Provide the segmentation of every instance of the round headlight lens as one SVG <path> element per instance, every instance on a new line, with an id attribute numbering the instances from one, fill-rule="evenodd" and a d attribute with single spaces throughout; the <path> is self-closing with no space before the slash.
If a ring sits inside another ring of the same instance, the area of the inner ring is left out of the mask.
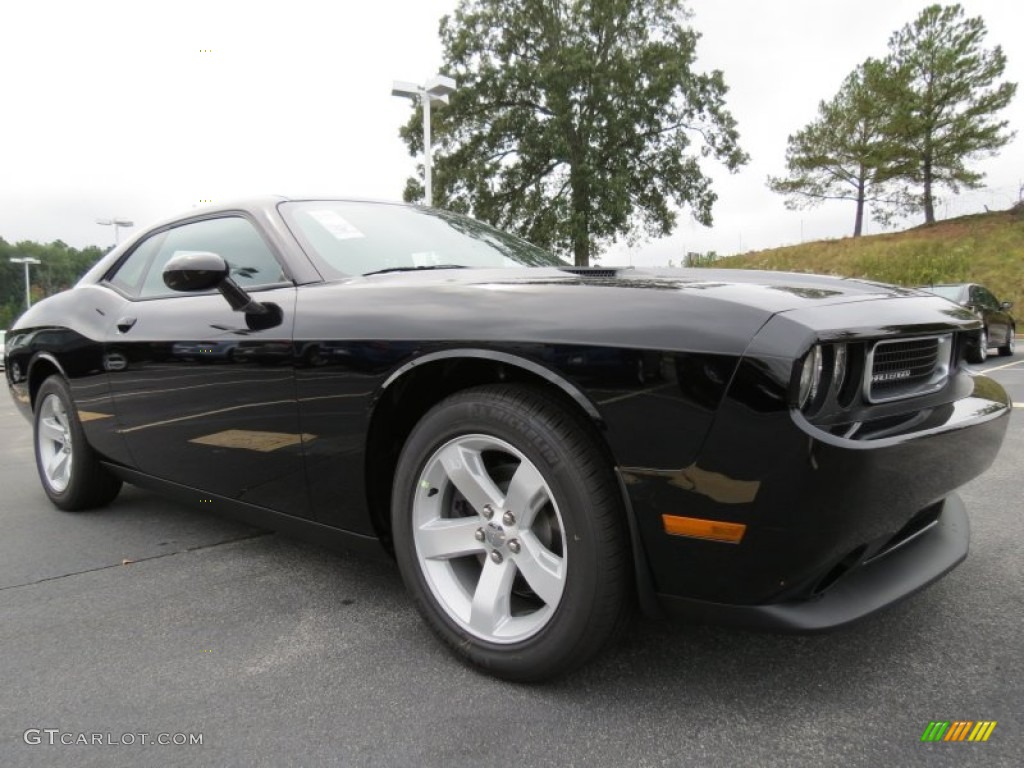
<path id="1" fill-rule="evenodd" d="M 822 353 L 819 345 L 815 345 L 806 356 L 801 372 L 798 399 L 798 405 L 802 409 L 815 398 L 821 378 L 822 368 Z"/>

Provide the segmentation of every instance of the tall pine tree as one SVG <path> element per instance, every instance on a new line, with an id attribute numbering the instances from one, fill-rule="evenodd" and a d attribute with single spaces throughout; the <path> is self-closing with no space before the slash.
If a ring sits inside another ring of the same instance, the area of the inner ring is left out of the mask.
<path id="1" fill-rule="evenodd" d="M 883 213 L 888 206 L 901 204 L 902 199 L 897 188 L 890 182 L 899 171 L 898 150 L 886 134 L 889 117 L 886 105 L 879 98 L 877 92 L 881 80 L 886 77 L 885 64 L 870 58 L 847 77 L 832 100 L 819 102 L 817 118 L 789 138 L 786 155 L 787 177 L 769 177 L 768 184 L 771 189 L 787 196 L 786 206 L 792 209 L 816 206 L 828 200 L 849 200 L 855 202 L 854 237 L 861 235 L 866 204 L 876 203 L 876 213 Z"/>
<path id="2" fill-rule="evenodd" d="M 885 91 L 881 95 L 892 118 L 887 130 L 903 151 L 904 180 L 919 191 L 913 199 L 913 207 L 924 212 L 926 224 L 935 222 L 935 190 L 942 185 L 954 191 L 981 186 L 982 174 L 968 167 L 969 161 L 994 154 L 1011 140 L 1015 133 L 1007 130 L 1008 122 L 997 118 L 997 113 L 1008 105 L 1016 92 L 1016 83 L 997 83 L 1005 71 L 1006 59 L 1001 47 L 982 48 L 987 29 L 981 17 L 966 18 L 961 5 L 932 5 L 924 9 L 915 21 L 893 34 L 889 41 L 888 74 Z"/>

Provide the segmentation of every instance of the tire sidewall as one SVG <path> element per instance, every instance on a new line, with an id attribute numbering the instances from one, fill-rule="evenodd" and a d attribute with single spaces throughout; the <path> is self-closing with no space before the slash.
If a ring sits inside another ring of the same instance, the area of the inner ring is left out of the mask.
<path id="1" fill-rule="evenodd" d="M 989 340 L 987 328 L 983 328 L 982 335 L 978 337 L 978 343 L 974 350 L 969 350 L 968 361 L 974 364 L 980 364 L 986 362 L 988 355 L 988 348 Z"/>
<path id="2" fill-rule="evenodd" d="M 70 508 L 74 506 L 74 501 L 80 493 L 80 487 L 84 481 L 83 473 L 84 455 L 87 443 L 68 386 L 61 377 L 54 375 L 44 381 L 37 393 L 33 424 L 33 445 L 37 471 L 44 491 L 53 503 L 60 508 Z M 64 490 L 59 492 L 52 488 L 45 475 L 40 454 L 39 435 L 39 425 L 43 401 L 52 394 L 59 397 L 67 415 L 72 444 L 72 463 L 70 480 Z"/>
<path id="3" fill-rule="evenodd" d="M 591 494 L 577 467 L 565 454 L 561 439 L 543 420 L 532 421 L 503 402 L 482 397 L 441 404 L 426 415 L 413 431 L 402 452 L 396 470 L 392 510 L 392 525 L 396 557 L 403 577 L 421 614 L 444 640 L 475 663 L 499 674 L 514 675 L 521 678 L 548 676 L 561 665 L 568 665 L 573 650 L 586 634 L 599 593 L 600 557 L 591 516 L 587 513 Z M 467 434 L 484 434 L 502 439 L 522 452 L 540 471 L 557 502 L 563 525 L 568 567 L 563 594 L 552 618 L 536 635 L 516 643 L 490 643 L 464 630 L 439 606 L 419 564 L 412 535 L 411 512 L 414 493 L 424 467 L 435 451 L 450 440 Z"/>

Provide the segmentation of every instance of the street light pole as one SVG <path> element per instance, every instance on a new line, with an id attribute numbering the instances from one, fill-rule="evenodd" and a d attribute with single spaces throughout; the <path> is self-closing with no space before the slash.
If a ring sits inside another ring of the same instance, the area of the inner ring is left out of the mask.
<path id="1" fill-rule="evenodd" d="M 457 89 L 456 81 L 452 78 L 442 75 L 436 75 L 423 85 L 400 81 L 393 82 L 392 96 L 406 97 L 419 100 L 423 109 L 424 163 L 424 181 L 425 205 L 432 206 L 432 155 L 430 122 L 432 104 L 442 105 L 448 103 L 448 96 Z"/>
<path id="2" fill-rule="evenodd" d="M 119 243 L 119 227 L 131 227 L 134 225 L 132 221 L 116 217 L 109 219 L 97 219 L 96 223 L 100 225 L 109 226 L 113 225 L 115 240 L 115 248 Z"/>
<path id="3" fill-rule="evenodd" d="M 30 280 L 30 265 L 40 265 L 41 261 L 32 257 L 13 258 L 13 257 L 8 260 L 12 263 L 24 265 L 25 295 L 26 311 L 31 307 Z"/>
<path id="4" fill-rule="evenodd" d="M 424 178 L 425 204 L 432 207 L 432 166 L 431 125 L 431 98 L 425 95 L 421 95 L 421 100 L 423 111 L 424 168 Z"/>

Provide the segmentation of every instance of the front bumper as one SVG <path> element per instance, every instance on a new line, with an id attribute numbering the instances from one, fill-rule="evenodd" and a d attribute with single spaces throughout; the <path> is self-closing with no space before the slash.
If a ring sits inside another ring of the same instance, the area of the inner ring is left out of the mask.
<path id="1" fill-rule="evenodd" d="M 942 508 L 933 524 L 918 534 L 904 539 L 879 554 L 852 567 L 820 594 L 803 600 L 760 605 L 733 605 L 690 599 L 669 595 L 658 595 L 660 605 L 669 614 L 714 623 L 798 632 L 824 631 L 847 625 L 915 593 L 942 577 L 966 558 L 969 545 L 969 522 L 965 506 L 958 495 L 953 494 L 942 502 Z"/>
<path id="2" fill-rule="evenodd" d="M 968 524 L 956 490 L 985 471 L 996 457 L 1009 420 L 1010 406 L 1003 388 L 985 377 L 964 376 L 960 400 L 929 409 L 929 417 L 900 433 L 886 432 L 884 436 L 850 440 L 813 426 L 789 408 L 754 408 L 748 399 L 727 397 L 695 463 L 679 470 L 622 467 L 621 471 L 645 562 L 640 564 L 661 604 L 670 612 L 717 616 L 716 620 L 811 630 L 843 625 L 920 589 L 956 565 L 967 553 Z M 667 514 L 746 526 L 738 544 L 667 534 L 661 516 Z"/>

